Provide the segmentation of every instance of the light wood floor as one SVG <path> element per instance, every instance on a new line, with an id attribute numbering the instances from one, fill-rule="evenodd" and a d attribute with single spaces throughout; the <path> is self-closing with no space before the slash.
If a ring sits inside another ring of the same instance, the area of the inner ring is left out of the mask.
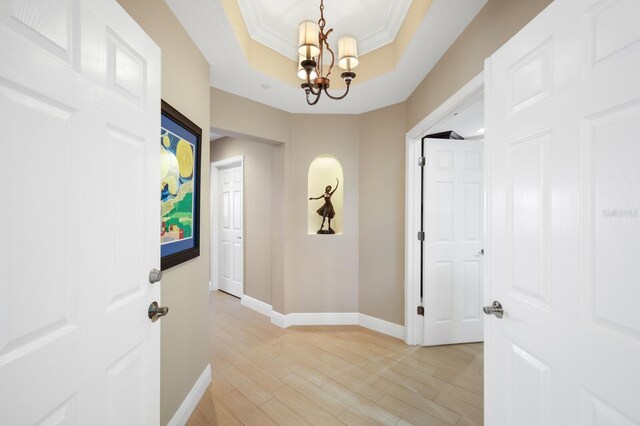
<path id="1" fill-rule="evenodd" d="M 210 323 L 212 383 L 188 422 L 189 426 L 210 425 L 410 425 L 482 425 L 483 419 L 483 347 L 482 343 L 424 348 L 409 347 L 400 340 L 356 326 L 313 326 L 282 329 L 271 324 L 267 317 L 241 306 L 238 299 L 220 292 L 213 292 L 210 299 Z"/>

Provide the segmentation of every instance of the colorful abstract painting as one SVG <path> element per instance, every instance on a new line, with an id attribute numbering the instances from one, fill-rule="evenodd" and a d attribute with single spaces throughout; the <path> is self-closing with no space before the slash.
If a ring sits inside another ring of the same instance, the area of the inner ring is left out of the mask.
<path id="1" fill-rule="evenodd" d="M 199 138 L 175 119 L 163 112 L 161 121 L 160 146 L 160 158 L 161 226 L 160 233 L 162 258 L 180 253 L 196 247 L 197 219 L 197 171 L 199 143 Z"/>
<path id="2" fill-rule="evenodd" d="M 195 161 L 194 146 L 185 140 L 165 129 L 164 128 L 161 137 L 162 142 L 161 151 L 161 206 L 162 218 L 161 241 L 165 243 L 191 238 L 193 234 L 193 209 L 194 205 L 193 188 L 193 166 Z"/>

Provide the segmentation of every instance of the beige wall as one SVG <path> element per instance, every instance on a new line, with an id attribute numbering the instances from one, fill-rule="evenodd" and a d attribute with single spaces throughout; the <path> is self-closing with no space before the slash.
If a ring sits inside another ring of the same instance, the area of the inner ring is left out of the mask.
<path id="1" fill-rule="evenodd" d="M 361 313 L 398 324 L 404 324 L 404 208 L 406 109 L 406 104 L 402 103 L 360 115 L 360 147 L 359 151 L 360 171 L 360 187 L 359 194 L 361 211 L 359 225 L 360 232 L 359 249 L 360 260 L 359 271 L 359 308 Z"/>
<path id="2" fill-rule="evenodd" d="M 170 314 L 161 320 L 161 424 L 167 424 L 209 362 L 208 327 L 209 236 L 209 149 L 208 138 L 210 125 L 209 98 L 209 65 L 163 0 L 117 0 L 149 35 L 162 50 L 162 98 L 203 129 L 201 181 L 201 206 L 200 257 L 165 271 L 162 283 L 162 304 L 170 307 Z"/>
<path id="3" fill-rule="evenodd" d="M 291 135 L 291 120 L 292 114 L 215 88 L 210 88 L 211 118 L 211 127 L 226 136 L 248 137 L 252 140 L 274 141 L 285 143 L 289 142 Z"/>
<path id="4" fill-rule="evenodd" d="M 484 60 L 490 56 L 507 41 L 551 3 L 552 0 L 490 0 L 477 15 L 407 100 L 407 131 L 412 128 L 477 75 L 484 69 Z"/>
<path id="5" fill-rule="evenodd" d="M 286 222 L 285 239 L 288 250 L 285 256 L 285 312 L 357 312 L 358 307 L 359 217 L 359 123 L 357 115 L 312 115 L 296 114 L 292 119 L 290 143 L 285 146 L 285 179 L 287 186 L 285 193 Z M 344 211 L 342 235 L 309 235 L 307 228 L 308 189 L 307 184 L 308 169 L 313 159 L 321 154 L 331 154 L 339 160 L 343 167 Z"/>
<path id="6" fill-rule="evenodd" d="M 359 121 L 357 116 L 290 114 L 217 89 L 211 89 L 211 123 L 216 132 L 236 136 L 226 142 L 241 145 L 254 141 L 285 142 L 272 151 L 272 178 L 281 184 L 272 188 L 272 277 L 271 298 L 258 299 L 272 305 L 275 311 L 285 314 L 293 312 L 355 312 L 358 308 L 358 256 L 359 212 L 358 189 Z M 307 235 L 307 210 L 308 206 L 307 183 L 308 168 L 314 157 L 327 153 L 335 155 L 344 168 L 344 234 L 336 236 Z M 250 265 L 245 263 L 245 274 L 251 274 Z M 265 294 L 267 289 L 260 289 L 255 294 Z M 247 229 L 246 239 L 253 238 Z M 246 205 L 245 214 L 250 214 Z"/>
<path id="7" fill-rule="evenodd" d="M 285 171 L 287 167 L 285 159 L 285 148 L 291 140 L 291 126 L 292 114 L 250 100 L 215 88 L 210 88 L 211 120 L 211 128 L 217 133 L 229 136 L 226 144 L 232 145 L 237 141 L 271 144 L 272 178 L 274 184 L 270 191 L 272 208 L 271 213 L 271 287 L 258 289 L 253 294 L 267 294 L 270 290 L 270 297 L 259 298 L 250 294 L 249 295 L 271 305 L 276 312 L 285 313 L 285 259 L 291 246 L 286 243 L 285 230 L 288 229 L 290 211 L 285 205 L 289 183 L 285 179 Z M 249 271 L 249 254 L 245 258 L 245 276 Z M 226 154 L 211 153 L 217 158 Z M 246 239 L 251 239 L 253 235 L 245 235 Z M 245 214 L 249 213 L 245 205 Z M 230 149 L 243 150 L 239 147 Z"/>
<path id="8" fill-rule="evenodd" d="M 239 156 L 244 156 L 244 180 L 243 184 L 244 210 L 244 251 L 245 255 L 244 282 L 244 294 L 272 305 L 272 275 L 280 273 L 272 266 L 277 263 L 279 254 L 272 249 L 272 240 L 276 237 L 273 224 L 274 218 L 273 212 L 276 207 L 273 194 L 281 191 L 282 182 L 275 179 L 283 176 L 274 174 L 274 152 L 277 156 L 277 146 L 235 138 L 226 137 L 211 142 L 211 150 L 210 157 L 212 162 Z M 217 200 L 212 200 L 212 206 L 218 206 Z M 214 275 L 211 280 L 217 280 Z"/>

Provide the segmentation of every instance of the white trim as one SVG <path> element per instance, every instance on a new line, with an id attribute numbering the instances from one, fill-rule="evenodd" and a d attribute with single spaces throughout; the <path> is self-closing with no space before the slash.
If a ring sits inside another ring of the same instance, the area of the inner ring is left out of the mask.
<path id="1" fill-rule="evenodd" d="M 291 54 L 297 51 L 295 42 L 297 41 L 297 26 L 296 30 L 296 38 L 284 37 L 289 33 L 282 34 L 271 25 L 267 25 L 258 18 L 260 12 L 255 8 L 255 3 L 247 0 L 237 0 L 238 6 L 246 24 L 246 28 L 251 38 L 256 41 L 292 60 L 298 61 L 297 53 Z M 358 43 L 358 51 L 361 56 L 393 42 L 402 26 L 411 5 L 411 1 L 402 0 L 393 2 L 386 16 L 386 20 L 383 25 L 359 38 Z"/>
<path id="2" fill-rule="evenodd" d="M 208 364 L 174 415 L 168 423 L 167 426 L 184 426 L 187 422 L 197 406 L 206 391 L 212 380 L 211 365 Z"/>
<path id="3" fill-rule="evenodd" d="M 264 302 L 258 300 L 247 295 L 243 294 L 241 298 L 241 304 L 244 306 L 264 315 L 270 317 L 272 310 L 272 306 Z"/>
<path id="4" fill-rule="evenodd" d="M 291 313 L 286 315 L 286 322 L 285 320 L 286 327 L 300 325 L 358 325 L 358 313 L 351 312 L 349 313 Z"/>
<path id="5" fill-rule="evenodd" d="M 400 339 L 403 339 L 404 333 L 404 327 L 400 325 L 359 313 L 292 313 L 285 315 L 272 310 L 271 315 L 271 323 L 282 328 L 287 328 L 291 326 L 308 325 L 356 325 Z"/>
<path id="6" fill-rule="evenodd" d="M 244 254 L 246 242 L 244 230 L 244 182 L 245 178 L 244 173 L 244 156 L 237 156 L 218 161 L 211 162 L 210 171 L 210 234 L 210 278 L 211 282 L 210 287 L 210 291 L 218 290 L 219 286 L 217 273 L 218 269 L 218 260 L 219 252 L 217 242 L 219 238 L 218 219 L 218 210 L 217 205 L 219 186 L 219 169 L 231 166 L 237 165 L 242 168 L 242 200 L 243 212 L 241 218 L 242 223 L 241 228 L 243 246 L 242 247 L 243 252 L 242 261 L 243 261 L 242 270 L 244 270 Z M 243 278 L 241 293 L 244 294 L 244 280 Z"/>
<path id="7" fill-rule="evenodd" d="M 217 161 L 211 163 L 212 166 L 216 168 L 223 168 L 233 166 L 242 166 L 244 161 L 244 156 L 240 155 L 241 156 L 232 157 L 225 159 Z"/>
<path id="8" fill-rule="evenodd" d="M 484 71 L 480 73 L 442 104 L 407 133 L 407 138 L 420 140 L 423 135 L 429 130 L 462 106 L 477 100 L 484 94 Z"/>
<path id="9" fill-rule="evenodd" d="M 287 328 L 291 326 L 306 325 L 358 325 L 399 339 L 403 339 L 405 327 L 397 324 L 356 312 L 344 313 L 292 313 L 285 315 L 273 310 L 271 305 L 246 295 L 242 295 L 241 304 L 246 307 L 271 318 L 271 323 L 281 328 Z"/>
<path id="10" fill-rule="evenodd" d="M 359 313 L 352 312 L 350 313 L 292 313 L 284 315 L 275 311 L 271 311 L 271 322 L 276 325 L 282 328 L 287 328 L 291 326 L 306 325 L 358 325 L 359 323 L 358 319 Z"/>
<path id="11" fill-rule="evenodd" d="M 282 314 L 275 311 L 272 311 L 270 316 L 271 320 L 271 323 L 281 328 L 286 328 L 289 326 L 287 325 L 286 324 L 286 316 Z"/>
<path id="12" fill-rule="evenodd" d="M 407 283 L 417 283 L 416 271 L 419 277 L 420 254 L 419 245 L 415 237 L 418 233 L 415 229 L 420 220 L 420 200 L 414 196 L 420 186 L 420 171 L 416 164 L 420 151 L 416 142 L 407 135 L 406 144 L 406 157 L 405 202 L 405 295 L 405 325 L 404 342 L 410 345 L 419 345 L 421 341 L 423 323 L 415 313 L 420 300 L 419 287 L 415 284 L 411 286 Z"/>
<path id="13" fill-rule="evenodd" d="M 420 227 L 420 195 L 418 190 L 420 183 L 420 170 L 417 161 L 419 155 L 421 138 L 428 133 L 428 130 L 463 106 L 476 101 L 484 94 L 484 72 L 482 72 L 473 79 L 419 123 L 406 134 L 405 224 L 405 315 L 404 342 L 410 345 L 423 345 L 424 333 L 424 320 L 416 314 L 417 308 L 421 303 L 419 289 L 420 259 L 419 243 L 416 237 Z"/>
<path id="14" fill-rule="evenodd" d="M 365 328 L 379 332 L 383 334 L 391 336 L 402 340 L 404 337 L 404 333 L 405 327 L 397 324 L 393 323 L 377 318 L 360 313 L 359 315 L 358 324 L 359 325 Z"/>

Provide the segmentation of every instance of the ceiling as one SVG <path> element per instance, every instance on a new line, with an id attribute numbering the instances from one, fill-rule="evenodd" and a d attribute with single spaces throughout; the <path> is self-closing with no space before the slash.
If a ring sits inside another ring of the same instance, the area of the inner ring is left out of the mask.
<path id="1" fill-rule="evenodd" d="M 357 38 L 359 55 L 363 55 L 394 41 L 411 3 L 411 0 L 324 0 L 327 29 L 333 28 L 334 32 L 329 37 L 334 42 L 344 36 L 351 36 Z M 319 0 L 302 0 L 237 0 L 248 31 L 252 39 L 296 61 L 298 60 L 297 53 L 298 44 L 297 30 L 300 22 L 308 19 L 319 20 Z M 366 19 L 353 19 L 360 11 L 366 11 Z"/>
<path id="2" fill-rule="evenodd" d="M 340 102 L 323 98 L 315 107 L 307 106 L 299 80 L 295 80 L 296 64 L 293 60 L 296 51 L 298 22 L 304 19 L 319 19 L 318 0 L 165 0 L 211 65 L 210 86 L 292 113 L 320 113 L 357 114 L 405 101 L 488 0 L 433 0 L 425 15 L 416 23 L 412 38 L 406 41 L 402 49 L 398 49 L 398 34 L 409 21 L 417 19 L 410 12 L 428 3 L 426 0 L 374 0 L 325 0 L 325 16 L 328 28 L 336 28 L 330 39 L 335 49 L 339 34 L 355 35 L 359 41 L 360 66 L 354 70 L 362 77 L 355 80 L 349 96 Z M 261 57 L 252 57 L 250 53 L 261 49 Z M 338 95 L 343 89 L 337 88 Z"/>

